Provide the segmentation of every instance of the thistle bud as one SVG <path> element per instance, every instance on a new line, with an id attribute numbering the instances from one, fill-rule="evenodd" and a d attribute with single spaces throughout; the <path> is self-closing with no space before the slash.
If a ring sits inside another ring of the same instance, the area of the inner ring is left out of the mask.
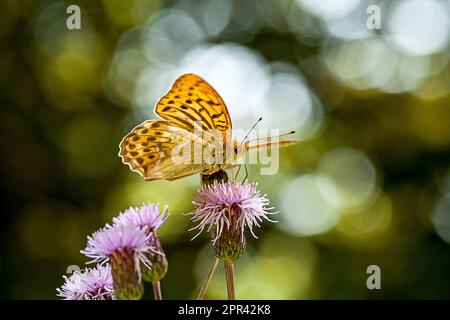
<path id="1" fill-rule="evenodd" d="M 216 257 L 223 261 L 234 261 L 241 257 L 245 251 L 246 241 L 245 237 L 241 237 L 241 231 L 234 227 L 236 224 L 232 222 L 229 227 L 225 228 L 222 231 L 213 243 L 213 246 Z M 231 212 L 231 218 L 234 216 Z"/>
<path id="2" fill-rule="evenodd" d="M 150 269 L 143 266 L 142 271 L 142 275 L 144 280 L 150 282 L 158 281 L 164 278 L 168 270 L 168 264 L 167 259 L 164 253 L 159 239 L 155 234 L 150 235 L 152 239 L 151 241 L 155 249 L 155 252 L 152 252 L 146 255 L 152 265 Z"/>

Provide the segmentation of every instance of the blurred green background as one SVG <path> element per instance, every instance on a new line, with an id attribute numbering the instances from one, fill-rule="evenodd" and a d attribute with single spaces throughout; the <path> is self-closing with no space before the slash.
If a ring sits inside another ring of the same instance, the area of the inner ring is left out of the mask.
<path id="1" fill-rule="evenodd" d="M 261 115 L 264 119 L 260 128 L 295 129 L 303 143 L 281 150 L 278 175 L 262 176 L 257 166 L 250 166 L 250 181 L 256 181 L 278 211 L 277 224 L 266 223 L 257 232 L 259 239 L 248 238 L 248 253 L 236 264 L 237 298 L 308 299 L 450 298 L 450 19 L 449 0 L 362 1 L 251 0 L 173 1 L 137 0 L 71 1 L 1 1 L 0 29 L 1 181 L 2 203 L 0 285 L 2 299 L 53 299 L 69 264 L 82 266 L 86 260 L 78 251 L 85 247 L 86 236 L 129 206 L 148 201 L 170 205 L 171 217 L 159 232 L 169 260 L 169 273 L 162 283 L 165 299 L 193 298 L 213 252 L 205 236 L 191 241 L 189 217 L 181 214 L 191 211 L 191 200 L 199 184 L 198 175 L 173 182 L 147 182 L 123 165 L 117 155 L 121 137 L 143 120 L 154 117 L 153 105 L 178 76 L 194 71 L 211 83 L 226 101 L 235 128 L 248 128 Z M 205 297 L 225 298 L 227 293 L 221 265 Z M 81 7 L 81 30 L 66 29 L 66 9 L 70 3 Z M 366 268 L 373 264 L 381 266 L 381 290 L 366 289 Z M 377 4 L 381 10 L 381 30 L 369 30 L 366 25 L 368 4 Z M 151 289 L 144 297 L 152 298 Z"/>

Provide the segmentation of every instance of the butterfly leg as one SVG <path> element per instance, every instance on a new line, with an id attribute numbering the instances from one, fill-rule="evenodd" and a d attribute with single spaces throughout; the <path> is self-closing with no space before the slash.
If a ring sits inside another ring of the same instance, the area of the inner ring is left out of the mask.
<path id="1" fill-rule="evenodd" d="M 240 164 L 236 166 L 238 166 L 238 168 L 235 176 L 236 180 L 240 172 L 241 168 L 242 165 Z"/>
<path id="2" fill-rule="evenodd" d="M 243 180 L 245 182 L 247 180 L 248 176 L 248 172 L 246 164 L 244 164 L 245 174 L 245 176 Z"/>
<path id="3" fill-rule="evenodd" d="M 234 166 L 231 166 L 231 171 L 232 181 L 235 182 L 236 180 L 236 175 L 234 173 Z"/>

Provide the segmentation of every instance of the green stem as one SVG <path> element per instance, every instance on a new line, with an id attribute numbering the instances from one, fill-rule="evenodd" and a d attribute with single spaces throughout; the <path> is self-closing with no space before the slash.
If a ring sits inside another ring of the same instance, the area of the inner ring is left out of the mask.
<path id="1" fill-rule="evenodd" d="M 152 284 L 153 286 L 154 300 L 162 300 L 162 296 L 161 289 L 160 281 L 153 281 Z"/>
<path id="2" fill-rule="evenodd" d="M 217 266 L 218 262 L 218 258 L 215 256 L 213 256 L 213 258 L 211 262 L 206 276 L 204 280 L 203 281 L 202 285 L 196 299 L 198 300 L 202 300 L 205 293 Z"/>
<path id="3" fill-rule="evenodd" d="M 228 300 L 236 300 L 234 282 L 234 265 L 233 261 L 224 261 L 224 265 L 226 278 L 227 288 Z"/>

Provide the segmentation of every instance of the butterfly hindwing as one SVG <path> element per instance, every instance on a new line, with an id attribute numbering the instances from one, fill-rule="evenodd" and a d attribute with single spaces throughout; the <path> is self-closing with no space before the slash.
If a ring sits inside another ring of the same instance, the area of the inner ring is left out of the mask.
<path id="1" fill-rule="evenodd" d="M 131 170 L 139 173 L 147 180 L 165 179 L 172 180 L 202 171 L 205 166 L 200 163 L 196 165 L 192 159 L 187 163 L 173 162 L 172 152 L 176 146 L 188 145 L 189 148 L 195 144 L 204 144 L 205 142 L 193 135 L 193 133 L 175 123 L 162 120 L 149 120 L 144 122 L 132 130 L 128 135 L 124 137 L 119 147 L 120 148 L 119 155 L 122 159 L 123 163 L 127 164 Z"/>

